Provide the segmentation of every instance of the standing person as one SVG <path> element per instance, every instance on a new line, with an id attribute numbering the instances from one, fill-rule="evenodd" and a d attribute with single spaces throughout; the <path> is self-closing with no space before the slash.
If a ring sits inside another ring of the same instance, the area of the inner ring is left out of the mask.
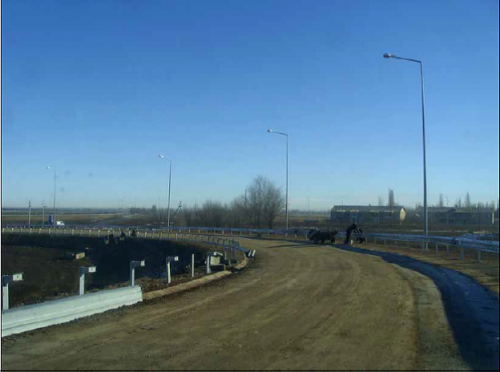
<path id="1" fill-rule="evenodd" d="M 359 233 L 358 225 L 355 223 L 354 223 L 348 227 L 346 231 L 346 238 L 344 244 L 350 244 L 350 239 L 352 232 L 357 233 Z"/>

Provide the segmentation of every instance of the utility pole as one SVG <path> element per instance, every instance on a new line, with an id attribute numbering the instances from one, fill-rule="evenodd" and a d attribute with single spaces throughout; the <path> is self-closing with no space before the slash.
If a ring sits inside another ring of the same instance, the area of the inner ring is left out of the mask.
<path id="1" fill-rule="evenodd" d="M 31 201 L 29 201 L 28 209 L 29 207 L 28 216 L 28 226 L 30 229 L 31 225 Z"/>

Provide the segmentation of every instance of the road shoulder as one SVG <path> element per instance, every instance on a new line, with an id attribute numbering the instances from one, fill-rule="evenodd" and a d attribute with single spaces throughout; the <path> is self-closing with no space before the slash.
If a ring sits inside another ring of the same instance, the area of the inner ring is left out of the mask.
<path id="1" fill-rule="evenodd" d="M 428 370 L 463 370 L 467 371 L 472 370 L 462 358 L 447 318 L 440 292 L 431 279 L 415 271 L 392 264 L 402 277 L 407 280 L 414 293 L 417 306 L 419 334 L 419 342 L 421 350 L 421 356 L 419 369 Z"/>

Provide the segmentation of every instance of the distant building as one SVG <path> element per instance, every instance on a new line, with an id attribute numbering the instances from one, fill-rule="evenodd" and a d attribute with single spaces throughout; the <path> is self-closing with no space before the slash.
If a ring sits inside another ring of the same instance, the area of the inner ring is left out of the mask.
<path id="1" fill-rule="evenodd" d="M 402 223 L 406 217 L 406 211 L 404 207 L 398 206 L 391 207 L 383 206 L 334 206 L 331 210 L 331 223 L 350 223 L 367 224 Z"/>
<path id="2" fill-rule="evenodd" d="M 489 226 L 495 224 L 495 212 L 492 210 L 483 210 L 467 208 L 454 208 L 428 207 L 428 216 L 429 224 L 442 225 L 476 225 Z M 418 208 L 416 213 L 422 215 L 423 211 L 423 208 Z"/>

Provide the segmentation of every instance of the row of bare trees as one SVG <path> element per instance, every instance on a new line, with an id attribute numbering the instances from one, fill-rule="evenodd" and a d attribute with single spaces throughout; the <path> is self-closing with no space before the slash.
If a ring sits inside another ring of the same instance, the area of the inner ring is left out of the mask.
<path id="1" fill-rule="evenodd" d="M 244 194 L 240 195 L 235 198 L 228 204 L 223 204 L 217 201 L 208 200 L 199 208 L 185 208 L 181 216 L 186 226 L 236 227 L 261 228 L 271 228 L 275 227 L 276 219 L 282 211 L 285 205 L 285 200 L 282 190 L 276 186 L 264 176 L 257 176 L 247 188 Z"/>

